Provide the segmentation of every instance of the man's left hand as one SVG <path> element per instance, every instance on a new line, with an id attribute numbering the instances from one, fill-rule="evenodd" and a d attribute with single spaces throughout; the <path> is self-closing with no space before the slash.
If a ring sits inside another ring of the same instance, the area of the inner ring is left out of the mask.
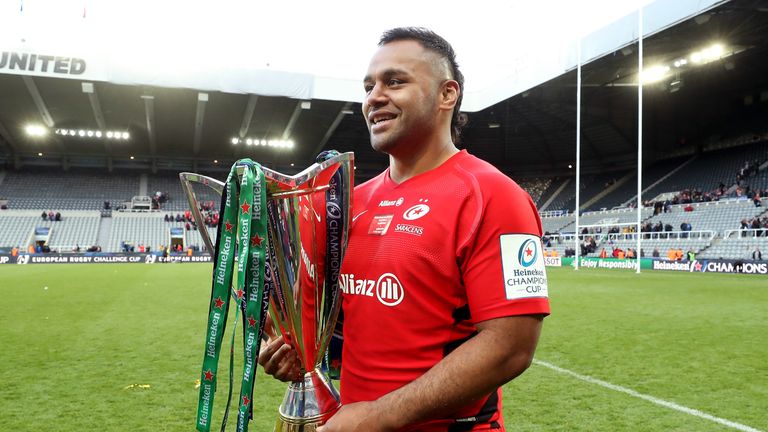
<path id="1" fill-rule="evenodd" d="M 393 432 L 397 429 L 384 423 L 386 422 L 383 416 L 379 415 L 376 409 L 375 402 L 358 402 L 344 405 L 330 418 L 326 424 L 317 429 L 317 432 Z"/>

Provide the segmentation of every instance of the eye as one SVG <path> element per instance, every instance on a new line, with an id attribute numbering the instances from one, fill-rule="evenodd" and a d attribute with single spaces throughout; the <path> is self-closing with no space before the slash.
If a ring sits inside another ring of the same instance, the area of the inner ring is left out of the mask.
<path id="1" fill-rule="evenodd" d="M 396 86 L 403 83 L 404 82 L 398 79 L 391 79 L 388 81 L 388 85 L 391 86 Z"/>
<path id="2" fill-rule="evenodd" d="M 366 94 L 371 92 L 373 89 L 373 85 L 369 84 L 365 84 L 364 87 L 365 92 Z"/>

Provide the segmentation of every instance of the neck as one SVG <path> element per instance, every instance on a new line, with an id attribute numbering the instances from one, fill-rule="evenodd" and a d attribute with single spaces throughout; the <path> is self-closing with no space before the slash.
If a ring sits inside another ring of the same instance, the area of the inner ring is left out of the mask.
<path id="1" fill-rule="evenodd" d="M 416 150 L 404 155 L 389 155 L 390 163 L 390 178 L 396 183 L 401 183 L 413 177 L 438 167 L 448 160 L 452 156 L 459 152 L 459 151 L 449 138 L 434 145 L 429 145 L 418 148 Z"/>

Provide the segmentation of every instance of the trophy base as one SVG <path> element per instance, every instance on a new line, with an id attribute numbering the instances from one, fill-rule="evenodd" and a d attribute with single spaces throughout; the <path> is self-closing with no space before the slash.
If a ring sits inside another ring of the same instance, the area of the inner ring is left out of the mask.
<path id="1" fill-rule="evenodd" d="M 277 421 L 273 432 L 315 432 L 321 424 L 320 422 L 316 422 L 303 424 L 299 424 L 291 423 L 285 419 L 279 418 Z"/>
<path id="2" fill-rule="evenodd" d="M 304 375 L 302 380 L 290 384 L 279 410 L 280 415 L 272 432 L 314 432 L 332 416 L 340 407 L 340 397 L 327 376 L 317 368 Z"/>

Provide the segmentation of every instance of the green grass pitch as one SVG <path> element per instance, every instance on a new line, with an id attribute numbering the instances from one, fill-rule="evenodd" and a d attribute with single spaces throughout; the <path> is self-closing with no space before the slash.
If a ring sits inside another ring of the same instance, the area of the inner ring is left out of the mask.
<path id="1" fill-rule="evenodd" d="M 553 313 L 545 322 L 534 366 L 505 387 L 504 414 L 509 431 L 689 431 L 768 430 L 768 281 L 762 276 L 649 272 L 638 275 L 630 271 L 549 269 L 549 289 Z M 211 264 L 124 265 L 37 265 L 0 267 L 0 339 L 2 346 L 0 362 L 0 431 L 193 431 L 197 399 L 195 380 L 200 376 Z M 252 431 L 270 431 L 286 385 L 258 374 Z M 737 424 L 734 428 L 590 382 L 588 377 Z M 217 431 L 226 398 L 226 386 L 222 381 L 215 402 L 214 427 Z M 222 361 L 221 378 L 228 362 Z"/>

